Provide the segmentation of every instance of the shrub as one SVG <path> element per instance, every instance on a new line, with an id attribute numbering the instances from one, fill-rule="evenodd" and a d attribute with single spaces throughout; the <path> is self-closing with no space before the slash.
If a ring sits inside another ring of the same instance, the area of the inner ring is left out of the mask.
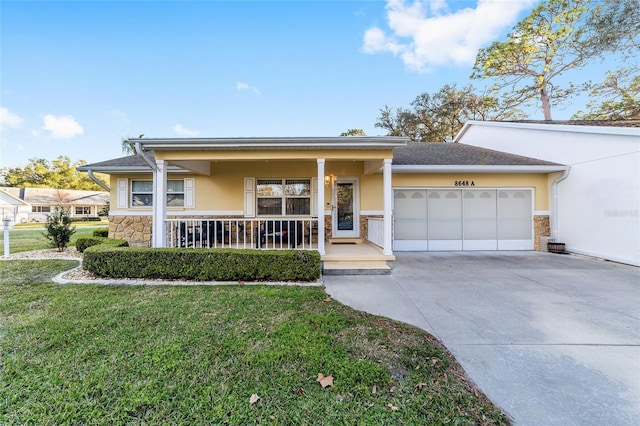
<path id="1" fill-rule="evenodd" d="M 46 232 L 44 236 L 49 239 L 58 250 L 58 251 L 63 252 L 70 240 L 71 236 L 75 233 L 75 227 L 71 227 L 70 213 L 68 208 L 60 207 L 55 207 L 53 212 L 47 216 L 47 223 Z"/>
<path id="2" fill-rule="evenodd" d="M 79 252 L 83 252 L 89 247 L 102 244 L 106 245 L 110 247 L 127 247 L 129 243 L 125 240 L 115 239 L 109 239 L 105 237 L 101 237 L 93 237 L 79 238 L 76 242 L 76 248 Z"/>
<path id="3" fill-rule="evenodd" d="M 109 229 L 107 228 L 99 228 L 94 230 L 93 229 L 92 235 L 95 237 L 108 237 Z"/>
<path id="4" fill-rule="evenodd" d="M 80 222 L 97 221 L 101 221 L 101 218 L 96 216 L 95 217 L 91 216 L 87 216 L 85 217 L 74 217 L 69 220 L 72 222 Z"/>
<path id="5" fill-rule="evenodd" d="M 155 278 L 173 280 L 177 279 L 207 281 L 211 280 L 220 281 L 313 281 L 320 278 L 320 255 L 316 251 L 229 249 L 148 248 L 115 248 L 104 245 L 95 245 L 84 252 L 83 268 L 100 276 L 115 278 Z"/>

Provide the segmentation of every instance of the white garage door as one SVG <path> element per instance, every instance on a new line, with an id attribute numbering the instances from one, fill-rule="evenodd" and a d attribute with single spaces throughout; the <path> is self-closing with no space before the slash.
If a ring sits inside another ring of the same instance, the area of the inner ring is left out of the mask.
<path id="1" fill-rule="evenodd" d="M 531 189 L 475 189 L 396 189 L 394 209 L 394 250 L 399 251 L 493 250 L 533 250 L 533 210 Z"/>

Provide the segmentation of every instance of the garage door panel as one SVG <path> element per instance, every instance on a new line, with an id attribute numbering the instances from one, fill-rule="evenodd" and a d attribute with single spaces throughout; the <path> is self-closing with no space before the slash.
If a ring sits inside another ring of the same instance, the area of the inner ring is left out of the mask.
<path id="1" fill-rule="evenodd" d="M 426 219 L 421 220 L 398 220 L 395 222 L 394 237 L 397 240 L 428 240 L 428 229 Z"/>
<path id="2" fill-rule="evenodd" d="M 454 250 L 533 250 L 533 191 L 529 189 L 513 189 L 479 188 L 455 189 L 423 188 L 408 190 L 395 190 L 394 223 L 394 250 L 402 251 L 419 250 L 441 251 Z"/>

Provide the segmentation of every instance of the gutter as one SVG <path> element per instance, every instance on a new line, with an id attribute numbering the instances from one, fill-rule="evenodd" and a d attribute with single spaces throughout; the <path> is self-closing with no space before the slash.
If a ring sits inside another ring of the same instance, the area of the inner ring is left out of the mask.
<path id="1" fill-rule="evenodd" d="M 152 161 L 145 155 L 141 145 L 141 142 L 137 141 L 138 142 L 135 142 L 136 151 L 151 168 L 154 172 L 158 170 L 157 165 Z"/>
<path id="2" fill-rule="evenodd" d="M 562 175 L 555 179 L 552 184 L 552 197 L 551 201 L 552 205 L 552 214 L 550 222 L 551 234 L 552 241 L 557 242 L 558 240 L 558 185 L 568 177 L 570 170 L 570 166 L 563 171 Z"/>
<path id="3" fill-rule="evenodd" d="M 563 171 L 567 170 L 567 166 L 559 165 L 393 165 L 392 168 L 393 173 L 550 173 Z"/>
<path id="4" fill-rule="evenodd" d="M 88 175 L 91 179 L 93 181 L 97 184 L 104 189 L 109 192 L 110 190 L 109 186 L 107 185 L 102 181 L 93 175 L 93 170 L 87 170 L 87 173 Z"/>

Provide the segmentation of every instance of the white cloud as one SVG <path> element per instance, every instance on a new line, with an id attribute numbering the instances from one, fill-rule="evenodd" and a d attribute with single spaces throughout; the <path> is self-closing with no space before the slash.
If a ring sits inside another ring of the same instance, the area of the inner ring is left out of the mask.
<path id="1" fill-rule="evenodd" d="M 173 126 L 173 130 L 178 134 L 182 136 L 191 137 L 195 137 L 199 135 L 200 131 L 185 129 L 181 124 L 177 124 Z"/>
<path id="2" fill-rule="evenodd" d="M 69 139 L 84 133 L 83 127 L 70 115 L 62 116 L 56 116 L 49 114 L 44 117 L 44 130 L 50 132 L 50 136 L 56 139 Z"/>
<path id="3" fill-rule="evenodd" d="M 19 116 L 9 111 L 9 109 L 5 107 L 0 107 L 0 126 L 4 128 L 11 128 L 16 129 L 22 127 L 24 120 Z"/>
<path id="4" fill-rule="evenodd" d="M 443 65 L 467 66 L 474 62 L 478 49 L 497 39 L 501 31 L 514 25 L 520 13 L 535 4 L 538 0 L 521 0 L 511 1 L 489 0 L 478 0 L 475 8 L 468 7 L 451 12 L 447 0 L 432 0 L 428 3 L 417 1 L 409 4 L 404 0 L 389 0 L 386 5 L 389 34 L 379 27 L 373 27 L 367 30 L 364 35 L 363 52 L 371 54 L 389 52 L 401 58 L 407 68 L 416 71 L 424 71 Z"/>
<path id="5" fill-rule="evenodd" d="M 237 82 L 236 85 L 236 89 L 239 91 L 250 91 L 257 95 L 259 95 L 262 93 L 254 86 L 252 86 L 244 82 Z"/>
<path id="6" fill-rule="evenodd" d="M 130 120 L 124 112 L 118 109 L 115 109 L 111 111 L 111 115 L 115 117 L 121 121 L 126 124 L 130 124 Z"/>

